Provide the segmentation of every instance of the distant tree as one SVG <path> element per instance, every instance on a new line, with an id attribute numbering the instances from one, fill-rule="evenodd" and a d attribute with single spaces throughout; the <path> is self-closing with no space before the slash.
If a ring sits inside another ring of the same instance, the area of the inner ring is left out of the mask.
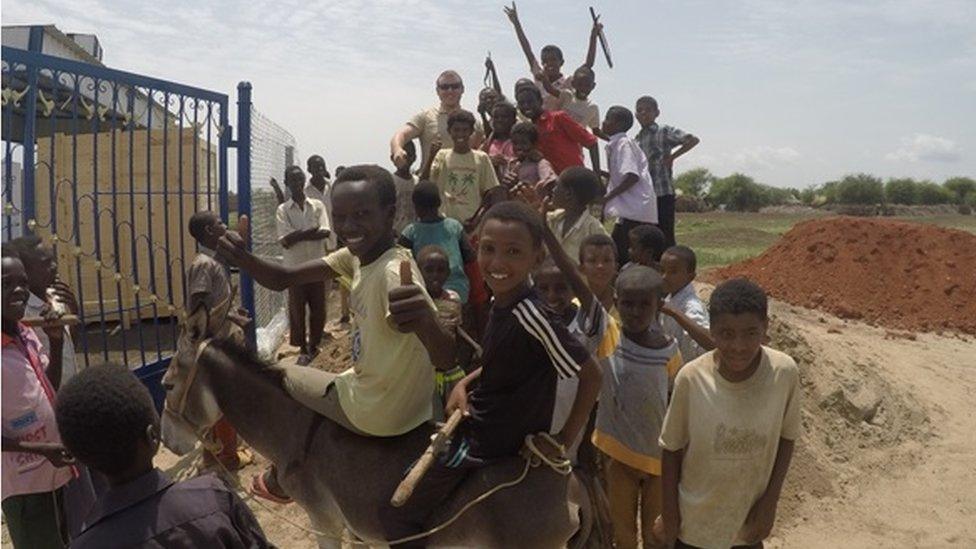
<path id="1" fill-rule="evenodd" d="M 764 188 L 750 177 L 738 172 L 727 177 L 714 180 L 711 185 L 708 194 L 708 201 L 716 205 L 724 205 L 727 209 L 735 211 L 757 211 L 762 207 L 768 204 L 768 194 Z"/>
<path id="2" fill-rule="evenodd" d="M 916 181 L 910 178 L 892 178 L 887 181 L 884 188 L 884 192 L 885 198 L 888 203 L 910 205 L 918 203 L 918 185 Z"/>
<path id="3" fill-rule="evenodd" d="M 709 185 L 716 179 L 707 168 L 695 168 L 684 172 L 676 177 L 674 183 L 676 188 L 681 190 L 683 194 L 698 198 L 702 198 L 706 195 Z"/>
<path id="4" fill-rule="evenodd" d="M 823 197 L 824 203 L 829 204 L 838 202 L 837 191 L 839 185 L 839 181 L 828 181 L 821 186 L 819 195 Z"/>
<path id="5" fill-rule="evenodd" d="M 963 203 L 971 208 L 976 208 L 976 190 L 966 193 L 964 198 Z"/>
<path id="6" fill-rule="evenodd" d="M 764 195 L 763 205 L 779 205 L 792 203 L 795 199 L 795 193 L 800 192 L 794 189 L 774 187 L 767 185 L 759 184 L 760 187 Z"/>
<path id="7" fill-rule="evenodd" d="M 971 193 L 976 193 L 976 180 L 968 177 L 955 177 L 948 179 L 943 183 L 943 187 L 952 193 L 955 199 L 956 203 L 963 204 L 965 201 L 965 197 Z"/>
<path id="8" fill-rule="evenodd" d="M 804 204 L 812 207 L 815 203 L 819 194 L 820 190 L 819 186 L 811 186 L 801 190 L 798 199 Z"/>
<path id="9" fill-rule="evenodd" d="M 951 191 L 940 185 L 930 181 L 926 181 L 918 183 L 918 203 L 925 205 L 948 204 L 954 202 L 955 197 Z"/>
<path id="10" fill-rule="evenodd" d="M 836 197 L 836 201 L 843 204 L 875 204 L 883 202 L 884 198 L 883 185 L 882 180 L 872 175 L 860 173 L 846 176 L 837 184 Z"/>

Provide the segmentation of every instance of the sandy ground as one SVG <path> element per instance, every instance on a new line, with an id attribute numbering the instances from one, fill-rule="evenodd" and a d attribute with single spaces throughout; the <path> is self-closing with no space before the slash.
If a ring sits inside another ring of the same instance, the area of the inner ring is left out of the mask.
<path id="1" fill-rule="evenodd" d="M 878 328 L 778 302 L 772 302 L 771 344 L 795 356 L 801 368 L 804 392 L 804 436 L 797 449 L 781 502 L 776 527 L 766 546 L 774 548 L 795 547 L 976 547 L 976 434 L 976 405 L 970 395 L 976 394 L 976 341 L 951 334 L 912 334 Z M 316 548 L 315 538 L 287 521 L 308 526 L 308 519 L 298 506 L 266 503 L 240 491 L 260 521 L 268 538 L 280 548 Z M 348 343 L 340 326 L 329 325 L 337 338 L 327 343 L 315 365 L 331 369 L 348 358 Z M 180 477 L 196 474 L 202 461 L 197 453 L 180 459 L 163 449 L 157 458 L 158 465 Z M 233 476 L 244 487 L 266 462 L 258 455 L 254 463 Z M 292 351 L 283 360 L 296 359 Z"/>

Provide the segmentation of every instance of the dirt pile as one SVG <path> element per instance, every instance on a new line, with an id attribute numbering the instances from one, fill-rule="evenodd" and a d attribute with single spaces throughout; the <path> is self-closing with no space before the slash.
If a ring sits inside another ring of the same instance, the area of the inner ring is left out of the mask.
<path id="1" fill-rule="evenodd" d="M 955 330 L 976 335 L 976 235 L 957 230 L 916 223 L 889 220 L 832 217 L 807 221 L 797 225 L 760 256 L 718 270 L 714 275 L 720 279 L 744 276 L 757 282 L 775 297 L 800 306 L 823 310 L 843 318 L 860 319 L 872 324 L 917 331 Z"/>

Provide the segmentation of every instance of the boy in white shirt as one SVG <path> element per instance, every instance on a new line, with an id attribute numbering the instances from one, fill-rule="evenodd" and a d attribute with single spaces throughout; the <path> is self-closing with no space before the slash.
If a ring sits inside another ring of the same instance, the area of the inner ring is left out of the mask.
<path id="1" fill-rule="evenodd" d="M 284 249 L 284 260 L 286 265 L 296 265 L 326 256 L 326 240 L 331 234 L 329 218 L 323 202 L 305 196 L 305 175 L 299 166 L 290 166 L 285 173 L 285 182 L 292 196 L 277 207 L 276 224 L 279 241 Z M 290 344 L 300 348 L 300 354 L 296 364 L 307 366 L 318 353 L 325 323 L 325 280 L 319 280 L 289 288 L 289 312 Z M 309 310 L 308 321 L 309 329 L 306 337 L 306 305 Z"/>
<path id="2" fill-rule="evenodd" d="M 795 441 L 801 434 L 801 390 L 797 365 L 790 356 L 762 345 L 768 325 L 767 295 L 753 282 L 738 277 L 717 286 L 710 299 L 711 334 L 717 348 L 684 366 L 677 376 L 659 442 L 664 451 L 662 461 L 663 510 L 661 520 L 654 524 L 656 541 L 677 547 L 760 547 L 772 528 L 783 483 L 790 464 Z"/>
<path id="3" fill-rule="evenodd" d="M 656 199 L 649 171 L 647 158 L 633 139 L 627 136 L 627 132 L 632 128 L 634 120 L 633 114 L 623 106 L 614 106 L 607 110 L 602 129 L 604 133 L 609 136 L 609 142 L 606 147 L 609 175 L 608 191 L 604 198 L 606 214 L 617 218 L 611 236 L 617 245 L 618 255 L 618 264 L 622 266 L 629 262 L 629 232 L 638 225 L 657 224 L 658 220 Z"/>

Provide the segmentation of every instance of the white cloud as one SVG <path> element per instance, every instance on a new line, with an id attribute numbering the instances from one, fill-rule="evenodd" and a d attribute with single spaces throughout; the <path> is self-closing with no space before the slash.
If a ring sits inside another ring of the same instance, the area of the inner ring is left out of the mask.
<path id="1" fill-rule="evenodd" d="M 953 162 L 960 160 L 961 156 L 959 149 L 953 140 L 943 137 L 920 133 L 901 139 L 901 145 L 896 151 L 886 154 L 885 158 L 890 161 L 905 161 L 914 163 L 920 161 Z"/>
<path id="2" fill-rule="evenodd" d="M 765 145 L 760 145 L 730 153 L 726 156 L 737 168 L 758 170 L 771 168 L 777 165 L 791 163 L 795 161 L 800 157 L 800 153 L 791 147 L 776 147 Z"/>

